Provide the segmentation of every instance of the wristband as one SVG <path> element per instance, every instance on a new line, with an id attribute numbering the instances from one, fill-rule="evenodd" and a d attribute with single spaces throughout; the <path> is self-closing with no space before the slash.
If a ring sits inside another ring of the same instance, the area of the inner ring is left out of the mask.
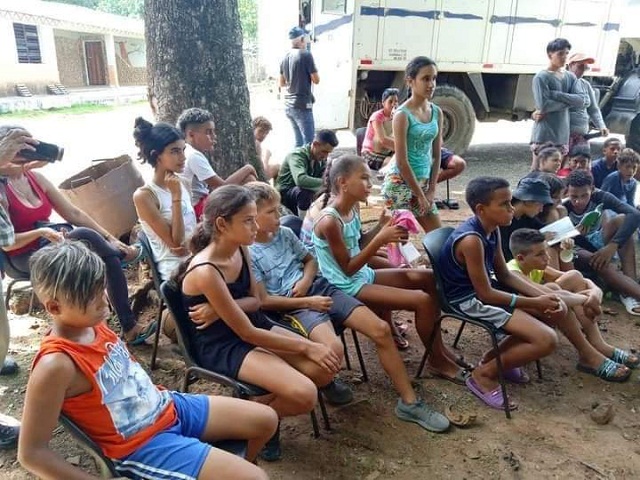
<path id="1" fill-rule="evenodd" d="M 514 293 L 512 293 L 511 296 L 511 300 L 509 306 L 510 308 L 514 308 L 516 304 L 517 299 L 517 295 Z"/>

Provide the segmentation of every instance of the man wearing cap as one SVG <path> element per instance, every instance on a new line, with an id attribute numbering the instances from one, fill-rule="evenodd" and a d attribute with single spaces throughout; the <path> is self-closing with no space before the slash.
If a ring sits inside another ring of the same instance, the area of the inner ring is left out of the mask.
<path id="1" fill-rule="evenodd" d="M 588 133 L 590 120 L 600 132 L 602 136 L 609 136 L 609 131 L 605 124 L 592 86 L 587 80 L 583 78 L 584 73 L 589 70 L 589 66 L 595 62 L 594 58 L 588 56 L 583 53 L 577 52 L 570 55 L 568 59 L 568 70 L 576 75 L 578 80 L 574 88 L 575 93 L 583 93 L 586 99 L 584 107 L 572 107 L 569 109 L 570 121 L 570 131 L 569 150 L 575 145 L 587 142 L 584 136 Z"/>
<path id="2" fill-rule="evenodd" d="M 501 246 L 505 259 L 507 262 L 513 258 L 509 245 L 509 239 L 514 231 L 521 228 L 526 228 L 538 230 L 545 225 L 535 216 L 541 213 L 545 205 L 553 203 L 550 193 L 550 187 L 543 179 L 524 177 L 519 182 L 512 194 L 512 203 L 514 211 L 513 220 L 509 226 L 500 226 Z"/>
<path id="3" fill-rule="evenodd" d="M 313 141 L 315 127 L 312 109 L 314 98 L 311 91 L 311 83 L 319 84 L 319 77 L 312 54 L 307 49 L 307 31 L 299 27 L 293 27 L 288 34 L 291 41 L 292 47 L 281 63 L 280 67 L 279 88 L 288 87 L 285 96 L 285 113 L 292 125 L 295 137 L 295 146 L 300 147 Z"/>

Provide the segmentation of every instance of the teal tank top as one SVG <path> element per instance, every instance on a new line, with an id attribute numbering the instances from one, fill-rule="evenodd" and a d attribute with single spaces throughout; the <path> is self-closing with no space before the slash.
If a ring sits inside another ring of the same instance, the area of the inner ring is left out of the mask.
<path id="1" fill-rule="evenodd" d="M 356 296 L 365 284 L 373 283 L 375 276 L 373 269 L 367 265 L 363 266 L 358 272 L 351 276 L 347 276 L 337 263 L 331 251 L 327 241 L 318 237 L 315 232 L 315 224 L 311 234 L 313 242 L 320 272 L 329 282 L 337 287 L 344 292 L 352 296 Z M 356 256 L 360 251 L 359 243 L 361 235 L 361 223 L 359 215 L 356 209 L 352 211 L 353 219 L 345 223 L 339 213 L 334 207 L 326 207 L 316 221 L 316 224 L 327 215 L 337 218 L 342 226 L 342 234 L 350 257 Z"/>
<path id="2" fill-rule="evenodd" d="M 438 134 L 438 122 L 439 108 L 432 103 L 432 110 L 431 121 L 427 123 L 422 122 L 412 114 L 410 110 L 403 105 L 397 109 L 403 112 L 407 115 L 408 122 L 407 133 L 407 156 L 408 162 L 415 176 L 418 181 L 426 179 L 430 177 L 433 158 L 432 157 L 432 148 L 433 142 Z M 400 175 L 400 171 L 395 161 L 389 171 L 390 174 Z"/>

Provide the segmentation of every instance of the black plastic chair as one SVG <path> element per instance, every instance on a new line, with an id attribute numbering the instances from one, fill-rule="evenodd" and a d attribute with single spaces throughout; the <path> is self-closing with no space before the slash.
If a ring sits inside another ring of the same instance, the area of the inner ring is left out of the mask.
<path id="1" fill-rule="evenodd" d="M 191 384 L 200 379 L 206 380 L 231 388 L 233 397 L 244 399 L 265 395 L 269 392 L 261 387 L 226 376 L 200 366 L 192 353 L 193 349 L 187 325 L 191 321 L 184 306 L 182 293 L 178 285 L 172 281 L 166 281 L 161 284 L 160 290 L 168 308 L 174 317 L 179 344 L 187 367 L 182 388 L 182 392 L 187 392 Z M 317 439 L 320 434 L 317 418 L 314 410 L 310 414 L 314 435 Z M 326 429 L 330 430 L 327 412 L 319 393 L 319 401 Z"/>
<path id="2" fill-rule="evenodd" d="M 452 227 L 442 227 L 426 234 L 423 239 L 423 245 L 431 263 L 436 283 L 436 288 L 441 310 L 441 313 L 434 327 L 434 334 L 431 335 L 430 344 L 426 349 L 419 366 L 416 378 L 420 377 L 424 368 L 430 352 L 436 329 L 441 327 L 441 323 L 444 318 L 451 318 L 463 322 L 454 343 L 455 347 L 464 327 L 467 323 L 483 329 L 490 335 L 492 342 L 493 349 L 496 353 L 496 358 L 498 373 L 498 380 L 502 390 L 503 397 L 505 400 L 504 409 L 506 417 L 510 420 L 511 414 L 503 368 L 498 349 L 498 331 L 487 323 L 482 322 L 468 316 L 454 307 L 449 303 L 438 267 L 442 248 L 445 242 L 454 230 Z"/>
<path id="3" fill-rule="evenodd" d="M 150 243 L 148 238 L 144 232 L 141 229 L 138 233 L 138 241 L 140 242 L 143 252 L 143 258 L 149 267 L 154 287 L 158 295 L 160 302 L 156 319 L 157 326 L 155 334 L 150 365 L 150 369 L 153 370 L 156 368 L 156 360 L 160 336 L 162 329 L 162 314 L 166 307 L 164 299 L 161 293 L 161 288 L 162 280 L 155 261 L 153 255 Z"/>
<path id="4" fill-rule="evenodd" d="M 5 274 L 11 279 L 8 284 L 5 299 L 5 306 L 8 311 L 11 297 L 17 289 L 15 284 L 24 283 L 28 283 L 28 287 L 21 287 L 20 290 L 24 288 L 29 288 L 31 289 L 31 293 L 28 313 L 31 313 L 35 297 L 35 292 L 31 287 L 30 276 L 29 272 L 24 272 L 16 268 L 11 261 L 11 258 L 4 250 L 0 249 L 0 264 L 3 274 Z"/>
<path id="5" fill-rule="evenodd" d="M 63 414 L 59 415 L 59 422 L 65 429 L 76 441 L 83 450 L 91 456 L 94 460 L 102 478 L 111 478 L 124 476 L 118 473 L 113 462 L 103 454 L 99 446 L 74 423 L 73 421 Z M 248 442 L 244 440 L 226 440 L 212 443 L 212 446 L 228 452 L 246 459 Z"/>

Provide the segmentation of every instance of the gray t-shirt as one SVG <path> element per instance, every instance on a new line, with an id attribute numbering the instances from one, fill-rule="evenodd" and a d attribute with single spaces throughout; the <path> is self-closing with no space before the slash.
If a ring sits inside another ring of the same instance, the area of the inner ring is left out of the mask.
<path id="1" fill-rule="evenodd" d="M 280 74 L 284 76 L 288 84 L 287 93 L 285 96 L 285 103 L 287 107 L 302 109 L 311 109 L 314 99 L 311 90 L 311 74 L 316 73 L 317 71 L 312 54 L 306 50 L 300 49 L 291 49 L 280 64 Z"/>
<path id="2" fill-rule="evenodd" d="M 531 143 L 540 143 L 551 142 L 558 145 L 567 145 L 569 141 L 570 128 L 569 117 L 569 107 L 576 107 L 584 108 L 586 102 L 585 93 L 576 93 L 575 86 L 577 79 L 573 73 L 566 71 L 560 73 L 543 70 L 535 75 L 533 81 L 533 92 L 536 108 L 545 116 L 542 120 L 535 122 L 532 133 Z"/>
<path id="3" fill-rule="evenodd" d="M 583 107 L 571 107 L 569 111 L 570 117 L 570 129 L 571 133 L 579 133 L 583 135 L 589 132 L 589 121 L 592 120 L 597 129 L 602 129 L 606 127 L 600 110 L 598 106 L 593 88 L 589 82 L 583 78 L 579 78 L 576 83 L 575 88 L 576 93 L 581 93 L 585 98 L 586 102 Z"/>

